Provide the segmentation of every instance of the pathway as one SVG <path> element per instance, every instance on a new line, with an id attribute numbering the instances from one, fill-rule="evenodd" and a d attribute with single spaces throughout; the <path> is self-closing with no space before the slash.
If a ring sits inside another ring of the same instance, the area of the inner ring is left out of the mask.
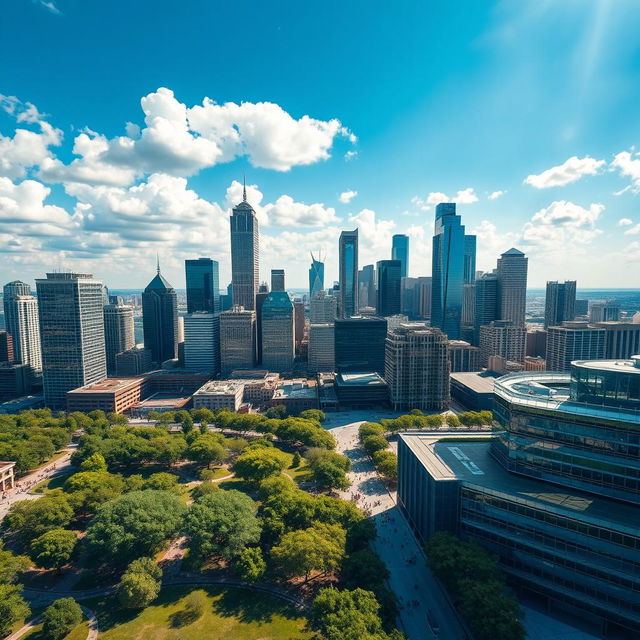
<path id="1" fill-rule="evenodd" d="M 93 611 L 83 606 L 80 606 L 88 623 L 88 633 L 85 640 L 97 640 L 99 631 L 97 618 Z M 21 628 L 5 638 L 5 640 L 17 640 L 33 630 L 38 625 L 42 622 L 43 617 L 42 613 L 29 621 Z"/>

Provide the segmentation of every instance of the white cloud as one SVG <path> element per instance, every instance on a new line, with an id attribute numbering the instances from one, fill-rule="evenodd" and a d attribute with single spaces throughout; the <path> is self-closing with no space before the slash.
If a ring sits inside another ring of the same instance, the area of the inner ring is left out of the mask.
<path id="1" fill-rule="evenodd" d="M 498 190 L 493 192 L 488 196 L 489 201 L 490 200 L 495 200 L 497 199 L 506 193 L 506 191 L 502 190 Z"/>
<path id="2" fill-rule="evenodd" d="M 345 160 L 349 161 L 354 159 L 358 156 L 358 152 L 357 151 L 349 150 L 344 155 Z"/>
<path id="3" fill-rule="evenodd" d="M 450 197 L 446 194 L 441 192 L 431 192 L 429 194 L 424 202 L 428 205 L 436 205 L 445 202 L 454 202 L 458 204 L 471 204 L 477 202 L 478 198 L 473 188 L 469 187 L 458 191 L 456 195 Z"/>
<path id="4" fill-rule="evenodd" d="M 632 181 L 632 185 L 629 185 L 635 193 L 640 192 L 640 153 L 631 153 L 627 151 L 617 153 L 610 165 L 613 169 L 617 169 L 622 176 L 630 177 Z M 630 189 L 627 187 L 615 194 L 619 195 Z"/>
<path id="5" fill-rule="evenodd" d="M 7 178 L 0 178 L 0 223 L 15 225 L 17 230 L 22 232 L 21 226 L 25 223 L 45 223 L 56 226 L 68 226 L 71 222 L 71 216 L 62 208 L 57 206 L 44 204 L 45 199 L 49 196 L 51 190 L 35 180 L 28 180 L 15 184 Z"/>
<path id="6" fill-rule="evenodd" d="M 631 219 L 627 218 L 622 218 L 617 222 L 618 226 L 628 226 L 634 223 L 633 222 Z"/>
<path id="7" fill-rule="evenodd" d="M 339 200 L 341 203 L 346 204 L 350 203 L 352 199 L 358 195 L 358 191 L 352 190 L 347 190 L 349 191 L 342 192 L 339 196 Z"/>
<path id="8" fill-rule="evenodd" d="M 636 225 L 628 229 L 623 233 L 626 235 L 636 235 L 640 234 L 640 224 L 636 224 Z"/>
<path id="9" fill-rule="evenodd" d="M 518 233 L 512 232 L 499 232 L 497 226 L 493 223 L 487 220 L 482 220 L 470 233 L 477 235 L 477 269 L 485 271 L 489 271 L 495 268 L 496 260 L 499 255 L 513 246 L 518 245 Z"/>
<path id="10" fill-rule="evenodd" d="M 396 225 L 395 221 L 379 219 L 375 211 L 365 208 L 355 215 L 349 216 L 347 226 L 349 228 L 358 227 L 359 231 L 358 245 L 360 269 L 365 264 L 374 263 L 381 259 L 390 258 L 391 252 L 391 238 Z"/>
<path id="11" fill-rule="evenodd" d="M 264 210 L 269 221 L 269 224 L 282 227 L 283 226 L 321 227 L 328 224 L 339 222 L 335 214 L 335 209 L 331 207 L 326 207 L 321 203 L 316 203 L 309 205 L 299 202 L 295 202 L 291 196 L 286 195 L 282 195 L 272 204 L 265 205 Z"/>
<path id="12" fill-rule="evenodd" d="M 55 15 L 61 15 L 62 13 L 60 10 L 53 1 L 51 1 L 39 0 L 39 4 L 46 9 L 51 13 Z"/>
<path id="13" fill-rule="evenodd" d="M 588 156 L 581 158 L 573 155 L 562 164 L 544 171 L 540 174 L 531 174 L 525 179 L 524 183 L 539 189 L 568 185 L 579 180 L 586 175 L 593 175 L 597 174 L 600 168 L 605 164 L 605 160 L 597 160 Z"/>

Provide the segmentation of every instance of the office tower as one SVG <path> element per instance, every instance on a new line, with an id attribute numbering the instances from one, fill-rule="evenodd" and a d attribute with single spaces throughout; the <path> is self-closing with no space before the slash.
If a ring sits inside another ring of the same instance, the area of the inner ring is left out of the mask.
<path id="1" fill-rule="evenodd" d="M 455 203 L 441 203 L 436 206 L 435 231 L 433 238 L 432 269 L 432 294 L 431 317 L 432 325 L 441 329 L 451 339 L 458 339 L 460 335 L 463 289 L 465 281 L 465 264 L 470 272 L 472 263 L 475 274 L 475 244 L 470 240 L 466 240 L 465 228 L 461 223 L 461 217 L 457 215 Z"/>
<path id="2" fill-rule="evenodd" d="M 38 373 L 42 370 L 40 336 L 38 310 L 38 301 L 34 296 L 30 295 L 31 289 L 28 284 L 18 281 L 14 281 L 5 285 L 3 289 L 3 300 L 5 320 L 5 328 L 12 338 L 14 359 L 16 363 L 29 365 L 32 371 Z"/>
<path id="3" fill-rule="evenodd" d="M 538 329 L 527 330 L 526 341 L 526 346 L 525 351 L 527 356 L 546 358 L 546 349 L 547 331 Z"/>
<path id="4" fill-rule="evenodd" d="M 576 281 L 565 281 L 563 284 L 556 281 L 548 281 L 546 287 L 545 312 L 545 320 L 544 325 L 545 329 L 551 326 L 559 326 L 564 322 L 573 320 L 575 316 Z"/>
<path id="5" fill-rule="evenodd" d="M 338 302 L 338 309 L 339 317 L 344 318 L 348 318 L 357 314 L 358 308 L 358 229 L 351 231 L 342 231 L 339 240 L 339 282 L 340 290 Z"/>
<path id="6" fill-rule="evenodd" d="M 401 270 L 401 278 L 407 277 L 408 273 L 409 255 L 409 236 L 402 234 L 395 234 L 392 238 L 392 246 L 391 259 L 400 261 L 401 265 L 400 272 Z"/>
<path id="7" fill-rule="evenodd" d="M 442 411 L 448 409 L 450 397 L 448 347 L 446 337 L 440 330 L 417 323 L 406 323 L 388 332 L 385 343 L 385 373 L 384 378 L 389 387 L 390 397 L 394 410 L 413 409 Z"/>
<path id="8" fill-rule="evenodd" d="M 14 399 L 27 394 L 30 392 L 32 379 L 30 367 L 26 365 L 0 361 L 0 399 L 5 400 Z"/>
<path id="9" fill-rule="evenodd" d="M 134 319 L 134 315 L 133 308 L 122 304 L 120 299 L 120 303 L 112 303 L 105 305 L 104 310 L 105 352 L 106 356 L 107 372 L 109 376 L 116 376 L 116 355 L 135 346 Z"/>
<path id="10" fill-rule="evenodd" d="M 246 187 L 243 191 L 243 201 L 232 209 L 232 214 L 230 219 L 233 304 L 241 306 L 246 310 L 255 310 L 255 300 L 259 282 L 259 237 L 258 222 L 255 212 L 246 199 Z"/>
<path id="11" fill-rule="evenodd" d="M 619 304 L 608 300 L 606 303 L 596 303 L 592 304 L 589 314 L 589 321 L 593 323 L 617 321 L 620 319 L 620 309 Z"/>
<path id="12" fill-rule="evenodd" d="M 231 310 L 222 312 L 219 317 L 220 351 L 221 374 L 226 375 L 235 370 L 252 369 L 255 365 L 256 341 L 256 315 L 254 310 L 245 310 L 240 306 L 234 305 Z"/>
<path id="13" fill-rule="evenodd" d="M 487 366 L 490 356 L 500 356 L 511 362 L 520 363 L 524 362 L 526 337 L 526 328 L 522 325 L 515 325 L 510 321 L 497 320 L 492 322 L 488 325 L 483 325 L 480 329 L 480 361 L 482 366 Z"/>
<path id="14" fill-rule="evenodd" d="M 187 313 L 193 313 L 199 311 L 211 313 L 216 313 L 220 311 L 219 270 L 218 262 L 209 258 L 185 259 L 186 290 L 187 302 Z"/>
<path id="15" fill-rule="evenodd" d="M 126 351 L 116 354 L 116 377 L 130 377 L 137 376 L 143 373 L 150 371 L 152 367 L 152 358 L 150 349 L 134 347 Z"/>
<path id="16" fill-rule="evenodd" d="M 64 408 L 66 404 L 66 392 L 103 379 L 107 376 L 106 368 L 102 282 L 95 280 L 91 274 L 66 273 L 46 273 L 46 279 L 35 280 L 38 298 L 44 394 L 46 406 L 53 408 Z"/>
<path id="17" fill-rule="evenodd" d="M 157 366 L 161 366 L 163 362 L 177 358 L 179 337 L 177 299 L 176 291 L 161 274 L 159 262 L 157 268 L 157 274 L 147 286 L 142 295 L 144 347 L 150 349 L 153 361 Z"/>
<path id="18" fill-rule="evenodd" d="M 501 255 L 497 262 L 498 295 L 497 308 L 499 320 L 511 321 L 515 325 L 523 324 L 525 320 L 527 273 L 528 260 L 523 253 L 513 247 Z"/>
<path id="19" fill-rule="evenodd" d="M 448 354 L 451 373 L 462 372 L 473 372 L 481 370 L 480 361 L 480 349 L 476 346 L 471 346 L 468 342 L 459 340 L 450 340 L 448 343 Z"/>
<path id="20" fill-rule="evenodd" d="M 200 371 L 216 375 L 220 370 L 220 356 L 219 315 L 202 311 L 198 311 L 184 315 L 184 365 L 186 369 L 193 371 Z"/>
<path id="21" fill-rule="evenodd" d="M 605 333 L 604 359 L 628 359 L 640 353 L 640 324 L 634 324 L 630 323 L 609 321 L 610 322 L 603 322 L 595 323 L 595 327 L 604 329 Z"/>
<path id="22" fill-rule="evenodd" d="M 358 273 L 359 301 L 359 308 L 371 307 L 375 307 L 377 302 L 376 297 L 376 292 L 375 279 L 376 277 L 374 265 L 365 265 Z"/>
<path id="23" fill-rule="evenodd" d="M 334 323 L 311 323 L 309 329 L 308 371 L 311 373 L 332 372 L 335 370 Z"/>
<path id="24" fill-rule="evenodd" d="M 19 358 L 21 352 L 19 322 L 17 314 L 16 299 L 20 296 L 29 296 L 31 293 L 31 288 L 29 284 L 17 280 L 5 284 L 3 288 L 3 305 L 5 324 L 5 328 L 10 335 L 13 341 L 13 351 L 16 362 L 20 362 Z"/>
<path id="25" fill-rule="evenodd" d="M 401 280 L 401 312 L 409 317 L 414 318 L 415 316 L 415 293 L 418 282 L 418 277 L 403 277 Z"/>
<path id="26" fill-rule="evenodd" d="M 375 372 L 384 377 L 385 365 L 385 340 L 387 332 L 387 322 L 384 318 L 366 317 L 354 317 L 346 319 L 337 319 L 335 323 L 335 359 L 336 371 L 346 373 Z"/>
<path id="27" fill-rule="evenodd" d="M 255 318 L 256 316 L 256 363 L 261 363 L 262 359 L 262 307 L 269 293 L 269 288 L 268 283 L 264 282 L 260 284 L 256 297 Z"/>
<path id="28" fill-rule="evenodd" d="M 13 363 L 14 361 L 13 341 L 11 336 L 8 332 L 4 330 L 0 330 L 0 363 Z"/>
<path id="29" fill-rule="evenodd" d="M 280 291 L 272 291 L 267 297 L 262 308 L 262 365 L 266 370 L 283 373 L 292 371 L 294 362 L 295 344 L 294 313 L 294 307 L 288 293 Z"/>
<path id="30" fill-rule="evenodd" d="M 384 317 L 401 313 L 401 277 L 402 263 L 398 260 L 383 260 L 377 262 L 376 266 L 378 275 L 377 298 L 376 311 L 379 316 Z"/>
<path id="31" fill-rule="evenodd" d="M 431 306 L 432 296 L 432 277 L 419 277 L 414 294 L 414 316 L 418 318 L 425 319 L 430 319 L 432 310 Z"/>
<path id="32" fill-rule="evenodd" d="M 285 269 L 271 269 L 271 290 L 273 291 L 282 292 L 286 291 L 285 284 Z"/>
<path id="33" fill-rule="evenodd" d="M 233 305 L 233 287 L 231 282 L 227 286 L 225 294 L 220 294 L 219 298 L 220 302 L 220 311 L 225 311 L 230 309 Z"/>
<path id="34" fill-rule="evenodd" d="M 319 291 L 310 302 L 310 323 L 333 323 L 337 315 L 337 297 L 328 295 L 325 291 Z"/>
<path id="35" fill-rule="evenodd" d="M 317 261 L 314 257 L 312 252 L 311 257 L 312 262 L 309 271 L 309 296 L 311 301 L 318 292 L 324 289 L 324 263 L 320 261 L 321 255 Z"/>
<path id="36" fill-rule="evenodd" d="M 294 307 L 294 329 L 295 347 L 296 353 L 298 353 L 303 343 L 305 330 L 305 312 L 304 303 L 298 299 L 293 301 Z"/>
<path id="37" fill-rule="evenodd" d="M 476 266 L 476 235 L 465 235 L 464 240 L 464 260 L 463 277 L 464 283 L 469 284 L 475 282 Z"/>
<path id="38" fill-rule="evenodd" d="M 486 273 L 476 280 L 475 284 L 474 327 L 473 342 L 476 346 L 480 346 L 480 328 L 498 319 L 498 279 L 496 271 L 490 273 Z"/>
<path id="39" fill-rule="evenodd" d="M 575 318 L 588 316 L 589 312 L 589 299 L 576 299 L 575 304 L 574 310 L 575 314 Z"/>
<path id="40" fill-rule="evenodd" d="M 566 322 L 561 326 L 550 326 L 547 330 L 546 357 L 548 371 L 569 371 L 573 360 L 590 360 L 603 359 L 605 352 L 605 330 L 591 325 L 585 322 Z"/>
<path id="41" fill-rule="evenodd" d="M 475 283 L 468 283 L 463 286 L 463 299 L 461 321 L 462 326 L 469 326 L 473 328 L 475 316 L 475 291 L 476 293 Z"/>

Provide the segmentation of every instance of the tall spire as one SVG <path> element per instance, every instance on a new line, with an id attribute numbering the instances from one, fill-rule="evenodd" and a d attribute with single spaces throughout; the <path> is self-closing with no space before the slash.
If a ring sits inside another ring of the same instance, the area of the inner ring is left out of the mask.
<path id="1" fill-rule="evenodd" d="M 243 174 L 243 202 L 247 203 L 246 186 L 246 177 L 244 173 Z"/>
<path id="2" fill-rule="evenodd" d="M 160 272 L 159 254 L 159 253 L 157 251 L 157 273 L 159 276 Z"/>

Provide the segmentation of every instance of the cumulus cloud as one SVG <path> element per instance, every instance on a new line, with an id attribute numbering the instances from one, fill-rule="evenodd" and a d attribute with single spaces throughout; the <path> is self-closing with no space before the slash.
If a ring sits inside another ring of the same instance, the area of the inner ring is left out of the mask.
<path id="1" fill-rule="evenodd" d="M 628 226 L 634 223 L 633 222 L 631 219 L 627 218 L 622 218 L 617 222 L 618 226 Z"/>
<path id="2" fill-rule="evenodd" d="M 640 224 L 636 224 L 636 225 L 628 229 L 623 233 L 626 235 L 636 235 L 640 234 Z"/>
<path id="3" fill-rule="evenodd" d="M 469 187 L 458 191 L 456 195 L 451 197 L 444 193 L 440 192 L 431 192 L 429 194 L 424 202 L 428 205 L 436 205 L 445 202 L 454 202 L 460 204 L 471 204 L 477 202 L 478 198 L 473 188 Z"/>
<path id="4" fill-rule="evenodd" d="M 477 235 L 477 268 L 485 271 L 489 271 L 495 267 L 496 259 L 499 255 L 513 246 L 518 244 L 519 238 L 519 234 L 514 232 L 505 231 L 501 233 L 496 225 L 488 220 L 482 220 L 470 233 Z"/>
<path id="5" fill-rule="evenodd" d="M 388 256 L 390 257 L 391 249 L 391 238 L 396 225 L 395 221 L 380 219 L 377 215 L 375 211 L 366 208 L 354 215 L 348 217 L 348 227 L 352 228 L 357 226 L 359 230 L 359 260 L 360 266 L 375 262 Z"/>
<path id="6" fill-rule="evenodd" d="M 581 158 L 573 155 L 562 164 L 553 167 L 538 174 L 530 174 L 523 182 L 539 189 L 568 185 L 579 180 L 584 176 L 597 174 L 602 166 L 605 164 L 605 160 L 597 160 L 588 156 Z"/>
<path id="7" fill-rule="evenodd" d="M 488 196 L 489 201 L 490 200 L 495 200 L 497 199 L 506 193 L 506 191 L 502 190 L 498 190 L 493 192 Z"/>
<path id="8" fill-rule="evenodd" d="M 71 216 L 62 208 L 57 206 L 45 204 L 45 199 L 50 195 L 50 189 L 39 182 L 32 180 L 28 180 L 15 184 L 7 178 L 0 178 L 0 223 L 7 224 L 21 225 L 25 223 L 46 223 L 53 226 L 65 227 L 71 224 Z"/>
<path id="9" fill-rule="evenodd" d="M 344 155 L 345 160 L 349 161 L 354 159 L 358 156 L 358 152 L 353 150 L 348 150 Z"/>
<path id="10" fill-rule="evenodd" d="M 347 190 L 349 191 L 342 192 L 339 196 L 339 200 L 341 203 L 346 204 L 350 203 L 352 199 L 358 195 L 358 191 L 352 190 Z"/>
<path id="11" fill-rule="evenodd" d="M 640 192 L 640 153 L 633 153 L 626 151 L 616 154 L 616 155 L 611 163 L 611 167 L 618 170 L 619 173 L 623 176 L 631 178 L 632 182 L 631 187 L 634 192 Z M 628 187 L 614 194 L 619 195 L 627 191 L 629 187 Z"/>

